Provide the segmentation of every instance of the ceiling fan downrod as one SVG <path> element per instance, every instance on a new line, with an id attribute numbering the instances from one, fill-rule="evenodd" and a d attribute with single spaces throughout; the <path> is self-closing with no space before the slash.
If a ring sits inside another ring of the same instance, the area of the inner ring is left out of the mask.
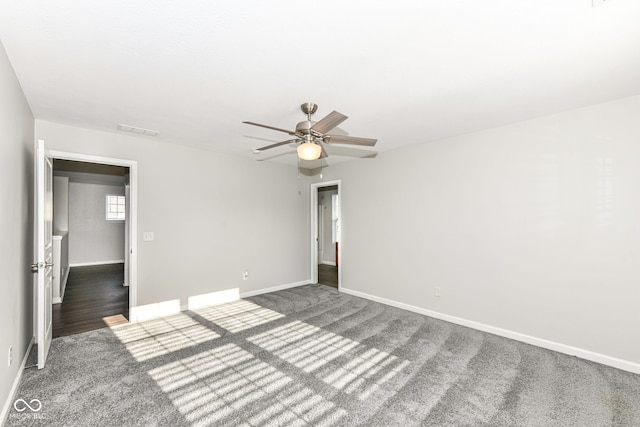
<path id="1" fill-rule="evenodd" d="M 318 107 L 317 104 L 310 102 L 306 102 L 308 103 L 303 103 L 300 107 L 304 114 L 306 114 L 309 121 L 311 121 L 311 115 L 312 115 L 316 112 Z"/>

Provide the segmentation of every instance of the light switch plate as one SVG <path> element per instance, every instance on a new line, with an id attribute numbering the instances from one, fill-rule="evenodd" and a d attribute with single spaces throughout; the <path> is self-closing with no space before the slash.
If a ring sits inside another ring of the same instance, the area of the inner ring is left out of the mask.
<path id="1" fill-rule="evenodd" d="M 154 232 L 143 232 L 143 241 L 153 241 L 155 237 L 154 236 Z"/>

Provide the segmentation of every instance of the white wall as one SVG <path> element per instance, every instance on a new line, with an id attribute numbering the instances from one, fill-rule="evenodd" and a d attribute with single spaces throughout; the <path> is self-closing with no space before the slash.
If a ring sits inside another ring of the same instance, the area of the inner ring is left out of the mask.
<path id="1" fill-rule="evenodd" d="M 138 239 L 138 305 L 167 302 L 187 305 L 189 297 L 229 289 L 247 292 L 309 280 L 309 178 L 298 178 L 296 168 L 183 147 L 144 137 L 136 137 L 121 133 L 99 132 L 36 120 L 36 136 L 45 139 L 50 149 L 138 161 L 138 235 L 133 237 Z M 142 232 L 155 232 L 155 241 L 142 241 Z M 249 269 L 249 280 L 242 281 L 242 272 Z"/>
<path id="2" fill-rule="evenodd" d="M 538 338 L 640 364 L 640 343 L 638 339 L 640 291 L 640 96 L 636 96 L 494 129 L 378 154 L 377 158 L 359 160 L 325 168 L 325 179 L 342 179 L 342 287 Z M 441 287 L 442 297 L 434 297 L 434 287 Z"/>
<path id="3" fill-rule="evenodd" d="M 53 231 L 54 235 L 62 231 L 69 231 L 69 177 L 55 176 L 53 178 Z"/>
<path id="4" fill-rule="evenodd" d="M 106 195 L 124 195 L 124 185 L 118 186 L 79 182 L 69 182 L 69 265 L 95 264 L 117 262 L 124 262 L 125 221 L 106 221 Z"/>
<path id="5" fill-rule="evenodd" d="M 0 258 L 2 265 L 0 277 L 2 293 L 0 300 L 0 404 L 5 411 L 14 402 L 9 402 L 12 387 L 19 373 L 19 368 L 32 337 L 32 300 L 33 279 L 28 267 L 33 261 L 33 236 L 32 232 L 33 210 L 32 204 L 34 127 L 34 119 L 1 43 L 0 44 L 0 197 L 2 204 L 0 211 L 0 235 L 3 241 L 0 247 Z M 8 348 L 13 347 L 13 364 L 8 368 Z"/>

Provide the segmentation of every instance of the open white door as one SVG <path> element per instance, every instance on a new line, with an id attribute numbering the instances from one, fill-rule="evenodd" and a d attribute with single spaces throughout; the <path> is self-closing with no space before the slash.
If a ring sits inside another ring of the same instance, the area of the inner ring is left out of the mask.
<path id="1" fill-rule="evenodd" d="M 124 264 L 124 281 L 123 286 L 129 286 L 130 281 L 129 278 L 129 266 L 131 253 L 130 238 L 131 233 L 130 232 L 131 223 L 130 208 L 130 184 L 125 184 L 125 241 Z"/>
<path id="2" fill-rule="evenodd" d="M 36 338 L 38 346 L 38 369 L 43 369 L 52 340 L 52 303 L 53 241 L 52 237 L 53 201 L 52 177 L 53 165 L 51 156 L 46 149 L 44 140 L 38 140 L 36 145 L 35 168 L 35 228 L 35 248 L 36 262 L 32 267 L 33 271 L 37 273 L 36 298 Z"/>

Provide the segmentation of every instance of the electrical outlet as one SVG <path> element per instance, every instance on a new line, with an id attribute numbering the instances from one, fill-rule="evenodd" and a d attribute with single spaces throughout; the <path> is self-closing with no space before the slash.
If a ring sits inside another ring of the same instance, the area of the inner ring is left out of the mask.
<path id="1" fill-rule="evenodd" d="M 244 281 L 248 280 L 249 276 L 249 274 L 248 270 L 245 270 L 243 274 L 243 279 Z"/>
<path id="2" fill-rule="evenodd" d="M 8 353 L 8 366 L 11 367 L 12 363 L 12 346 L 9 346 Z"/>
<path id="3" fill-rule="evenodd" d="M 435 287 L 434 290 L 434 296 L 437 297 L 441 297 L 441 288 L 439 287 Z"/>

